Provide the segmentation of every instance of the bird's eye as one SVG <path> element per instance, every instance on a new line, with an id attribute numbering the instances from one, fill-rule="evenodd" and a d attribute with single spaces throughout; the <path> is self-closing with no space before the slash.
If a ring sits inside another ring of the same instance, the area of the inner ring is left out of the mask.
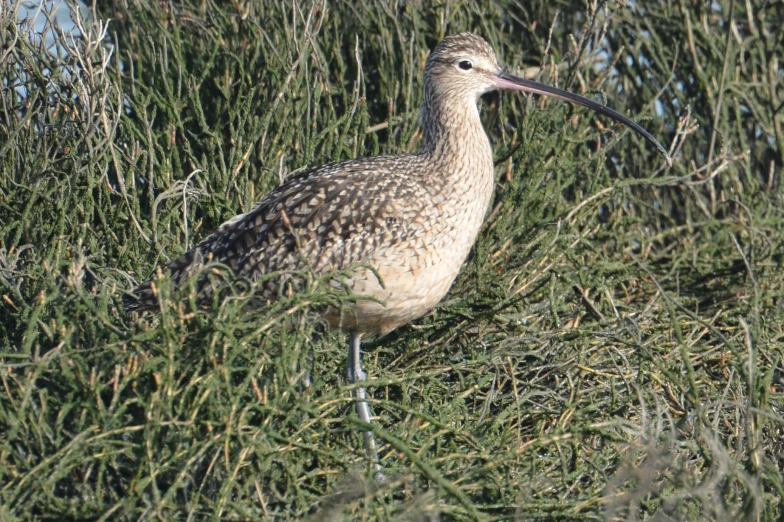
<path id="1" fill-rule="evenodd" d="M 466 71 L 470 70 L 474 67 L 473 66 L 472 62 L 468 60 L 463 60 L 458 63 L 458 66 L 461 70 Z"/>

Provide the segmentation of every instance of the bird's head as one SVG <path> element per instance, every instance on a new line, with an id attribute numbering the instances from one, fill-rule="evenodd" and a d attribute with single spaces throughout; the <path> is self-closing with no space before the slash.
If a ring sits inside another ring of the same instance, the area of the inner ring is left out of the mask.
<path id="1" fill-rule="evenodd" d="M 470 33 L 461 33 L 454 35 L 448 36 L 441 41 L 428 58 L 425 69 L 425 81 L 432 90 L 433 94 L 451 99 L 467 97 L 475 101 L 483 94 L 497 88 L 495 77 L 500 69 L 494 51 L 484 39 L 477 35 Z"/>
<path id="2" fill-rule="evenodd" d="M 432 97 L 436 97 L 449 103 L 464 100 L 476 102 L 481 95 L 489 91 L 501 89 L 515 90 L 547 96 L 589 108 L 630 127 L 654 145 L 671 165 L 671 160 L 665 148 L 649 133 L 635 122 L 619 113 L 599 103 L 579 95 L 542 83 L 508 74 L 499 67 L 493 48 L 480 36 L 470 33 L 461 33 L 445 37 L 437 46 L 429 56 L 425 67 L 425 92 Z"/>

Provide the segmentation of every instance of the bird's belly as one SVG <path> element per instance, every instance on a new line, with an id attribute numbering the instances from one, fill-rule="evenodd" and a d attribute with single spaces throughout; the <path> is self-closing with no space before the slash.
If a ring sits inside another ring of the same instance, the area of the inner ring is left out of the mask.
<path id="1" fill-rule="evenodd" d="M 418 253 L 416 249 L 402 249 L 399 256 L 386 256 L 368 263 L 376 269 L 378 276 L 370 270 L 362 268 L 356 271 L 350 283 L 353 294 L 370 296 L 382 302 L 360 299 L 348 306 L 349 310 L 342 318 L 335 314 L 329 314 L 328 319 L 332 325 L 348 329 L 355 328 L 364 333 L 386 333 L 423 315 L 431 309 L 445 296 L 457 275 L 470 247 L 461 248 L 452 244 L 452 248 L 446 249 L 448 256 L 442 256 L 443 250 L 430 248 Z"/>

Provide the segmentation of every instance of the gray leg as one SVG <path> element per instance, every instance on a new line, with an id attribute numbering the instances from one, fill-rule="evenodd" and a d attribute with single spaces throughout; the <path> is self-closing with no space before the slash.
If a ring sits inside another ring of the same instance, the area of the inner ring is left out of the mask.
<path id="1" fill-rule="evenodd" d="M 314 360 L 314 353 L 313 349 L 309 349 L 304 362 L 306 367 L 300 387 L 300 393 L 304 392 L 305 389 L 310 388 L 311 384 L 311 372 L 313 368 Z"/>
<path id="2" fill-rule="evenodd" d="M 357 331 L 352 331 L 349 335 L 349 355 L 347 363 L 346 374 L 349 383 L 355 383 L 366 380 L 366 375 L 361 368 L 360 335 Z M 352 396 L 358 400 L 355 403 L 355 409 L 358 416 L 363 422 L 371 423 L 371 419 L 369 407 L 365 400 L 366 396 L 365 388 L 357 388 L 352 391 Z M 365 449 L 368 457 L 372 459 L 374 467 L 378 470 L 381 469 L 376 448 L 374 437 L 372 432 L 366 430 L 363 435 Z"/>

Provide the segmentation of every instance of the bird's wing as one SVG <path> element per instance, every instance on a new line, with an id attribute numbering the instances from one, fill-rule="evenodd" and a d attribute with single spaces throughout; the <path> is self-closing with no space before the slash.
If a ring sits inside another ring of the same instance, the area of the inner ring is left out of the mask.
<path id="1" fill-rule="evenodd" d="M 352 264 L 371 259 L 375 249 L 402 241 L 413 232 L 401 214 L 401 205 L 410 208 L 419 199 L 408 182 L 394 173 L 402 169 L 390 163 L 391 158 L 373 158 L 362 160 L 352 160 L 321 166 L 288 181 L 263 197 L 251 211 L 237 216 L 226 222 L 196 246 L 165 267 L 175 287 L 182 285 L 191 274 L 210 262 L 228 265 L 237 276 L 253 280 L 262 275 L 280 271 L 298 271 L 309 267 L 319 274 L 340 270 Z M 133 289 L 134 296 L 127 295 L 122 299 L 127 312 L 157 309 L 158 303 L 150 280 Z M 201 298 L 211 296 L 212 290 L 208 277 L 203 277 L 196 284 Z M 278 285 L 271 280 L 266 291 L 275 292 Z"/>

